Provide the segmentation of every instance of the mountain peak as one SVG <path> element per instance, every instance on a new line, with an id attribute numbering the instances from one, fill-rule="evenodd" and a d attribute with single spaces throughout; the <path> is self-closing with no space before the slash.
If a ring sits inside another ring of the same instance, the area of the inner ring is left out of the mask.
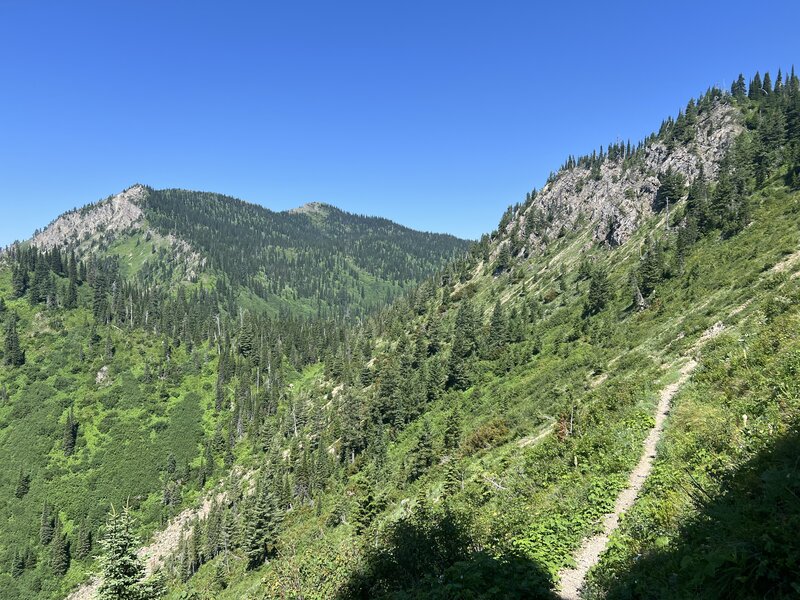
<path id="1" fill-rule="evenodd" d="M 140 205 L 149 192 L 142 184 L 135 184 L 119 193 L 90 205 L 64 213 L 31 239 L 32 244 L 45 250 L 60 246 L 77 246 L 101 232 L 110 234 L 138 227 L 145 217 Z"/>
<path id="2" fill-rule="evenodd" d="M 290 210 L 286 211 L 290 214 L 317 214 L 326 215 L 333 207 L 329 204 L 313 201 L 315 202 L 309 202 Z"/>

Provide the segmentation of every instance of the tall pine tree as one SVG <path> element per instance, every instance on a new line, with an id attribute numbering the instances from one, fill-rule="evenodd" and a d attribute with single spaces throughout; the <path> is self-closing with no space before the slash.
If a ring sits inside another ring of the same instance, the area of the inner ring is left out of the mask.
<path id="1" fill-rule="evenodd" d="M 25 362 L 25 354 L 20 345 L 19 336 L 17 330 L 17 315 L 12 313 L 6 328 L 5 347 L 5 351 L 4 360 L 6 364 L 13 366 L 22 366 Z"/>
<path id="2" fill-rule="evenodd" d="M 143 594 L 144 568 L 142 563 L 137 554 L 140 543 L 133 531 L 134 523 L 127 507 L 120 513 L 112 507 L 105 529 L 105 533 L 101 542 L 103 552 L 100 562 L 102 578 L 98 596 L 100 600 L 144 600 Z"/>

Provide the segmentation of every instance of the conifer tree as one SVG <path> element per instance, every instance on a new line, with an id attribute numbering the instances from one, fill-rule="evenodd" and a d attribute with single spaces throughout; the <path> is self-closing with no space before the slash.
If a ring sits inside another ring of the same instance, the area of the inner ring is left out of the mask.
<path id="1" fill-rule="evenodd" d="M 666 172 L 659 176 L 660 185 L 657 191 L 654 203 L 654 210 L 659 211 L 674 205 L 683 196 L 684 190 L 684 178 L 680 173 L 669 168 Z"/>
<path id="2" fill-rule="evenodd" d="M 209 560 L 218 555 L 222 548 L 223 524 L 224 513 L 219 503 L 215 500 L 211 505 L 206 523 L 205 529 L 204 548 L 203 553 Z"/>
<path id="3" fill-rule="evenodd" d="M 743 75 L 744 74 L 740 74 L 737 80 L 732 84 L 731 89 L 731 93 L 736 99 L 740 99 L 745 97 L 747 91 L 745 79 Z"/>
<path id="4" fill-rule="evenodd" d="M 32 279 L 29 290 L 30 302 L 33 304 L 41 303 L 47 299 L 48 289 L 48 283 L 50 279 L 50 271 L 49 266 L 45 261 L 43 255 L 38 253 Z"/>
<path id="5" fill-rule="evenodd" d="M 447 416 L 445 423 L 444 439 L 443 442 L 446 449 L 451 450 L 455 449 L 460 445 L 461 431 L 461 421 L 457 409 L 454 407 Z"/>
<path id="6" fill-rule="evenodd" d="M 658 284 L 663 280 L 664 274 L 664 256 L 662 244 L 652 241 L 640 264 L 638 277 L 641 294 L 646 298 L 650 295 Z"/>
<path id="7" fill-rule="evenodd" d="M 91 553 L 93 545 L 93 533 L 88 518 L 85 518 L 81 524 L 78 530 L 77 540 L 75 552 L 75 557 L 80 560 L 88 557 Z"/>
<path id="8" fill-rule="evenodd" d="M 352 517 L 353 526 L 356 534 L 361 535 L 367 530 L 377 515 L 378 512 L 372 484 L 368 482 L 357 500 Z"/>
<path id="9" fill-rule="evenodd" d="M 507 333 L 507 325 L 506 316 L 499 299 L 495 304 L 490 321 L 487 344 L 487 348 L 489 351 L 489 357 L 491 358 L 495 356 L 498 349 L 502 348 L 508 341 Z"/>
<path id="10" fill-rule="evenodd" d="M 27 547 L 24 551 L 19 551 L 21 550 L 15 548 L 11 563 L 11 573 L 14 578 L 20 577 L 24 573 L 26 566 L 26 554 L 28 551 Z"/>
<path id="11" fill-rule="evenodd" d="M 69 568 L 70 560 L 70 552 L 69 543 L 66 537 L 62 532 L 61 527 L 61 522 L 60 518 L 56 517 L 56 523 L 50 548 L 50 565 L 54 574 L 58 577 L 64 576 Z"/>
<path id="12" fill-rule="evenodd" d="M 21 468 L 20 469 L 17 485 L 15 489 L 15 497 L 19 499 L 23 498 L 29 492 L 31 479 L 30 475 Z"/>
<path id="13" fill-rule="evenodd" d="M 434 457 L 432 437 L 429 421 L 425 420 L 423 424 L 422 430 L 411 456 L 411 461 L 409 473 L 409 479 L 413 481 L 419 478 L 430 466 L 434 461 Z"/>
<path id="14" fill-rule="evenodd" d="M 450 497 L 456 493 L 460 488 L 461 484 L 461 476 L 458 465 L 456 460 L 452 459 L 447 464 L 445 472 L 445 479 L 443 489 L 443 497 L 446 498 Z"/>
<path id="15" fill-rule="evenodd" d="M 475 311 L 471 303 L 467 300 L 463 300 L 456 315 L 455 329 L 448 370 L 448 384 L 455 389 L 467 389 L 470 380 L 469 363 L 477 348 L 477 327 Z"/>
<path id="16" fill-rule="evenodd" d="M 223 355 L 220 355 L 219 361 L 218 374 L 215 389 L 215 410 L 218 411 L 222 410 L 225 406 L 225 388 Z"/>
<path id="17" fill-rule="evenodd" d="M 217 589 L 222 590 L 226 589 L 228 584 L 228 574 L 225 560 L 218 560 L 215 566 L 213 580 L 214 584 Z"/>
<path id="18" fill-rule="evenodd" d="M 601 268 L 596 268 L 593 272 L 590 281 L 588 295 L 584 310 L 586 315 L 595 315 L 605 308 L 611 296 L 611 288 L 606 271 Z"/>
<path id="19" fill-rule="evenodd" d="M 74 451 L 76 440 L 77 439 L 78 425 L 74 419 L 72 407 L 70 409 L 65 424 L 62 444 L 64 453 L 67 457 L 71 456 Z"/>
<path id="20" fill-rule="evenodd" d="M 99 589 L 99 600 L 144 600 L 142 591 L 144 576 L 144 568 L 137 554 L 139 542 L 133 531 L 134 523 L 127 506 L 119 513 L 112 507 L 106 525 L 104 535 L 101 541 L 101 545 L 103 552 L 100 561 L 102 576 L 102 582 Z"/>
<path id="21" fill-rule="evenodd" d="M 40 543 L 44 546 L 48 545 L 52 540 L 54 532 L 55 523 L 55 519 L 51 505 L 46 501 L 44 501 L 40 518 L 40 526 L 39 537 Z"/>
<path id="22" fill-rule="evenodd" d="M 17 367 L 25 364 L 25 354 L 20 345 L 19 336 L 17 330 L 17 316 L 13 312 L 6 327 L 5 348 L 4 360 L 6 364 Z"/>
<path id="23" fill-rule="evenodd" d="M 759 100 L 762 94 L 762 85 L 761 78 L 759 72 L 756 72 L 755 77 L 751 80 L 748 92 L 748 97 L 752 100 Z"/>
<path id="24" fill-rule="evenodd" d="M 271 489 L 271 482 L 263 482 L 252 503 L 245 520 L 244 544 L 248 562 L 248 568 L 255 568 L 265 563 L 274 550 L 280 519 L 280 515 L 275 497 Z"/>
<path id="25" fill-rule="evenodd" d="M 12 294 L 14 298 L 20 298 L 25 295 L 28 288 L 28 273 L 26 268 L 21 265 L 15 265 L 12 270 Z"/>
<path id="26" fill-rule="evenodd" d="M 504 243 L 501 247 L 494 265 L 494 274 L 497 275 L 501 274 L 509 269 L 511 265 L 512 259 L 510 243 Z"/>

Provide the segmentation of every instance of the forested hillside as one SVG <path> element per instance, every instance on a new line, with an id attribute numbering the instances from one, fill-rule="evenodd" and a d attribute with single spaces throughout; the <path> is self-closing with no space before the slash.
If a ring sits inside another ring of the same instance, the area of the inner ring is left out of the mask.
<path id="1" fill-rule="evenodd" d="M 274 212 L 263 207 L 219 194 L 172 189 L 162 190 L 136 185 L 116 196 L 63 215 L 31 240 L 40 248 L 74 249 L 78 256 L 117 258 L 122 276 L 149 287 L 171 283 L 192 287 L 197 283 L 216 290 L 234 313 L 237 305 L 274 315 L 281 313 L 306 316 L 359 316 L 389 301 L 433 273 L 446 261 L 466 252 L 469 243 L 449 235 L 418 232 L 384 219 L 350 214 L 328 205 L 315 203 L 288 212 Z"/>
<path id="2" fill-rule="evenodd" d="M 586 582 L 585 598 L 792 598 L 800 588 L 798 435 L 800 419 L 797 384 L 800 251 L 800 83 L 794 73 L 737 80 L 729 92 L 711 89 L 640 144 L 616 144 L 568 162 L 543 187 L 507 210 L 495 231 L 398 300 L 365 318 L 278 319 L 245 310 L 216 286 L 149 287 L 109 252 L 55 246 L 15 248 L 3 258 L 0 292 L 5 342 L 0 370 L 0 447 L 7 459 L 0 475 L 0 586 L 9 598 L 60 598 L 93 570 L 104 576 L 96 589 L 127 588 L 133 597 L 202 598 L 552 598 L 583 539 L 598 532 L 639 459 L 662 388 L 680 381 L 651 476 Z M 249 258 L 234 261 L 203 232 L 225 226 L 198 197 L 151 193 L 144 208 L 152 230 L 164 239 L 176 232 L 218 272 L 239 268 L 229 285 L 250 285 Z M 185 507 L 195 505 L 168 545 L 174 552 L 145 583 L 132 551 Z M 260 228 L 243 220 L 238 252 L 248 256 Z M 401 276 L 378 257 L 355 255 L 361 267 Z M 328 207 L 311 207 L 310 222 L 329 217 Z M 110 565 L 133 565 L 122 578 Z"/>

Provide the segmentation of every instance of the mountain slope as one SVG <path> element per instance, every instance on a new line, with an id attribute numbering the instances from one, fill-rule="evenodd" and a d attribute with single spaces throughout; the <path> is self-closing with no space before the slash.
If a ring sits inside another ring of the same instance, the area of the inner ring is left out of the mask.
<path id="1" fill-rule="evenodd" d="M 101 202 L 64 214 L 32 238 L 31 243 L 42 249 L 74 247 L 79 257 L 89 252 L 118 256 L 124 274 L 145 283 L 201 283 L 226 287 L 238 302 L 275 313 L 285 310 L 301 315 L 334 314 L 347 310 L 351 315 L 363 313 L 384 303 L 436 271 L 443 263 L 466 250 L 468 243 L 448 235 L 417 232 L 384 219 L 350 214 L 320 203 L 281 213 L 219 194 L 170 189 L 158 190 L 138 185 Z"/>
<path id="2" fill-rule="evenodd" d="M 685 435 L 679 455 L 658 456 L 655 483 L 661 513 L 649 508 L 601 560 L 589 594 L 631 597 L 620 581 L 651 597 L 716 597 L 718 589 L 742 598 L 762 595 L 768 584 L 774 597 L 790 597 L 800 578 L 790 566 L 797 542 L 782 533 L 774 549 L 731 561 L 723 578 L 712 568 L 690 572 L 678 592 L 669 577 L 680 576 L 680 557 L 703 555 L 702 539 L 660 570 L 626 572 L 640 548 L 662 547 L 694 509 L 693 481 L 705 487 L 723 471 L 734 478 L 741 465 L 780 444 L 791 444 L 798 426 L 797 402 L 786 392 L 771 407 L 752 397 L 686 400 L 708 371 L 724 383 L 731 351 L 744 357 L 740 369 L 759 369 L 763 389 L 785 387 L 797 340 L 785 334 L 772 350 L 762 345 L 796 320 L 798 221 L 798 129 L 789 125 L 800 113 L 796 77 L 785 95 L 768 98 L 732 96 L 713 90 L 637 149 L 614 150 L 568 164 L 545 188 L 503 216 L 498 232 L 476 245 L 470 258 L 422 287 L 348 344 L 287 403 L 262 442 L 267 451 L 255 495 L 276 495 L 285 514 L 268 565 L 247 576 L 246 562 L 225 562 L 226 552 L 218 553 L 176 592 L 211 593 L 220 598 L 289 596 L 354 598 L 547 597 L 587 536 L 597 533 L 638 460 L 653 420 L 660 389 L 675 390 L 687 359 L 699 361 L 698 376 L 681 386 L 674 400 L 681 422 L 666 421 L 665 439 Z M 770 480 L 791 482 L 785 490 L 772 486 L 774 514 L 757 512 L 774 536 L 784 523 L 797 523 L 797 481 L 791 464 L 773 463 Z M 743 429 L 756 420 L 761 432 L 781 432 L 740 446 Z M 786 124 L 779 146 L 763 145 L 773 120 Z M 724 538 L 710 550 L 710 564 L 726 559 Z M 594 203 L 582 202 L 576 184 L 593 185 Z M 774 353 L 782 366 L 760 371 Z M 758 556 L 759 575 L 748 570 L 752 556 Z M 289 492 L 281 491 L 285 480 L 296 483 Z M 302 416 L 300 429 L 292 416 L 299 408 Z M 716 481 L 723 498 L 730 487 Z"/>
<path id="3" fill-rule="evenodd" d="M 151 297 L 125 279 L 120 293 L 103 285 L 117 267 L 99 259 L 74 267 L 68 252 L 42 254 L 19 248 L 0 272 L 7 341 L 0 370 L 6 398 L 0 410 L 0 447 L 10 458 L 0 480 L 8 529 L 0 530 L 0 550 L 6 558 L 0 582 L 10 598 L 60 598 L 92 568 L 95 548 L 60 573 L 63 543 L 42 540 L 42 533 L 85 547 L 81 524 L 96 536 L 108 506 L 129 496 L 144 538 L 186 506 L 212 499 L 205 518 L 187 525 L 163 571 L 170 598 L 551 598 L 585 539 L 598 533 L 637 464 L 655 420 L 660 393 L 677 388 L 651 474 L 583 590 L 589 597 L 792 597 L 800 582 L 796 566 L 798 396 L 796 388 L 800 286 L 800 83 L 794 75 L 765 94 L 762 79 L 729 94 L 713 89 L 638 146 L 618 145 L 568 162 L 545 186 L 505 212 L 496 231 L 395 303 L 356 323 L 271 319 L 234 309 L 221 312 L 217 290 L 166 290 Z M 321 220 L 329 209 L 314 205 L 303 212 Z M 690 378 L 682 371 L 689 360 L 698 364 Z M 74 286 L 79 296 L 75 308 L 67 307 Z M 202 240 L 202 218 L 191 218 Z"/>

